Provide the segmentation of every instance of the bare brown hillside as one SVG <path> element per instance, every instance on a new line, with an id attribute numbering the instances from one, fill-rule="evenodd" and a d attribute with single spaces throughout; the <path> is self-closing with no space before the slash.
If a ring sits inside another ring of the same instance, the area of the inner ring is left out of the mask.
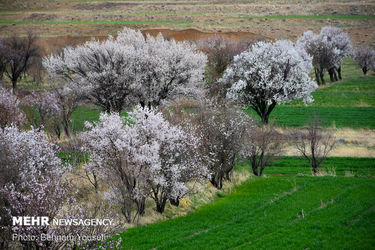
<path id="1" fill-rule="evenodd" d="M 149 34 L 153 36 L 157 36 L 160 32 L 164 37 L 173 39 L 177 41 L 181 41 L 185 40 L 192 41 L 198 41 L 216 35 L 216 34 L 224 37 L 239 41 L 244 40 L 248 40 L 253 41 L 262 39 L 269 39 L 269 38 L 249 32 L 202 32 L 198 30 L 192 29 L 182 30 L 156 29 L 147 29 L 142 31 L 143 34 Z M 67 46 L 74 46 L 88 41 L 94 37 L 90 36 L 57 36 L 55 37 L 41 37 L 38 39 L 38 43 L 42 49 L 44 55 L 56 52 L 60 49 Z M 107 38 L 107 36 L 95 36 L 96 39 L 102 40 Z"/>

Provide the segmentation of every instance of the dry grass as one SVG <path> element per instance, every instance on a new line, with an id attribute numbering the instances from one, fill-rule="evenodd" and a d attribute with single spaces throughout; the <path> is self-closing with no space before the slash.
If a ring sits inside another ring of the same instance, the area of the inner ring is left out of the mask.
<path id="1" fill-rule="evenodd" d="M 313 173 L 310 175 L 314 176 L 323 177 L 327 176 L 336 177 L 336 169 L 333 167 L 329 167 L 331 168 L 320 169 L 317 174 L 314 175 Z"/>
<path id="2" fill-rule="evenodd" d="M 176 207 L 172 205 L 168 202 L 166 206 L 165 211 L 163 214 L 158 213 L 155 208 L 155 202 L 151 199 L 146 200 L 146 207 L 145 216 L 140 217 L 135 223 L 128 223 L 123 226 L 123 230 L 137 226 L 151 224 L 157 222 L 163 221 L 168 219 L 186 215 L 190 212 L 200 207 L 213 201 L 219 197 L 225 196 L 233 192 L 236 186 L 237 186 L 252 176 L 246 169 L 244 169 L 233 172 L 231 182 L 225 181 L 222 190 L 218 190 L 207 181 L 203 184 L 190 184 L 195 186 L 195 192 L 187 196 L 180 201 L 180 205 Z M 99 194 L 96 194 L 92 185 L 85 179 L 77 177 L 77 175 L 70 174 L 69 177 L 72 181 L 74 185 L 78 187 L 78 192 L 74 195 L 82 202 L 93 204 L 103 199 L 102 194 L 103 192 L 107 191 L 107 187 L 102 183 L 100 183 L 100 190 Z M 111 208 L 116 212 L 116 206 Z M 77 172 L 83 174 L 83 171 L 79 170 Z M 117 211 L 119 215 L 121 211 Z"/>
<path id="3" fill-rule="evenodd" d="M 334 149 L 331 151 L 329 156 L 336 157 L 375 157 L 375 131 L 368 129 L 349 129 L 351 128 L 336 129 L 330 128 L 331 131 L 333 131 L 337 142 Z M 288 156 L 295 156 L 299 154 L 295 148 L 291 145 L 286 145 L 284 153 Z M 291 130 L 287 129 L 279 129 L 285 133 L 287 133 Z"/>
<path id="4" fill-rule="evenodd" d="M 125 228 L 129 228 L 141 225 L 145 225 L 166 220 L 168 219 L 186 215 L 192 211 L 209 203 L 220 197 L 226 196 L 234 191 L 234 188 L 252 176 L 245 168 L 241 170 L 233 172 L 231 182 L 224 182 L 222 190 L 218 190 L 209 183 L 208 181 L 203 184 L 196 185 L 197 192 L 193 193 L 186 197 L 181 200 L 179 207 L 172 206 L 169 202 L 167 203 L 164 214 L 161 214 L 156 211 L 154 202 L 152 200 L 148 200 L 146 204 L 147 206 L 145 215 L 139 219 L 138 223 L 134 224 L 127 224 Z"/>

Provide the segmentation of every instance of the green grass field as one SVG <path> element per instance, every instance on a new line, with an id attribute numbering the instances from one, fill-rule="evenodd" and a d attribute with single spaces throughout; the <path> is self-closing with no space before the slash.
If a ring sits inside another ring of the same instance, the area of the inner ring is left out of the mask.
<path id="1" fill-rule="evenodd" d="M 133 228 L 124 233 L 120 234 L 122 238 L 121 248 L 134 249 L 235 249 L 371 249 L 375 245 L 375 183 L 372 178 L 344 177 L 288 177 L 272 176 L 267 178 L 251 178 L 238 187 L 235 192 L 201 208 L 186 216 L 142 227 Z"/>
<path id="2" fill-rule="evenodd" d="M 319 119 L 323 121 L 323 125 L 328 127 L 345 128 L 364 128 L 375 129 L 375 108 L 371 107 L 352 107 L 354 108 L 346 107 L 305 107 L 297 106 L 299 107 L 287 106 L 278 106 L 271 114 L 270 119 L 275 119 L 275 123 L 277 126 L 288 127 L 302 127 L 306 125 L 308 121 L 312 119 L 315 112 L 319 117 Z M 249 113 L 258 118 L 252 110 L 249 110 Z"/>
<path id="3" fill-rule="evenodd" d="M 344 176 L 348 175 L 353 176 L 366 177 L 375 176 L 375 158 L 363 158 L 341 157 L 329 157 L 323 162 L 322 169 L 326 172 L 334 173 L 337 176 Z M 271 162 L 270 166 L 263 171 L 267 175 L 311 175 L 312 173 L 311 169 L 306 159 L 301 157 L 293 156 L 285 156 L 280 159 Z M 237 163 L 237 168 L 240 169 L 245 168 L 249 169 L 247 162 Z"/>

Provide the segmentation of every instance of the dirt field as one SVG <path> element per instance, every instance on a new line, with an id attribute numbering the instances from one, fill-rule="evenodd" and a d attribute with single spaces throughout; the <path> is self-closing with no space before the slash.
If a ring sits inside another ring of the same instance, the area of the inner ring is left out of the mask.
<path id="1" fill-rule="evenodd" d="M 191 41 L 198 41 L 219 34 L 224 37 L 239 41 L 244 40 L 248 40 L 253 41 L 263 39 L 270 39 L 270 38 L 259 35 L 249 32 L 219 32 L 221 33 L 213 32 L 203 32 L 194 29 L 190 29 L 178 31 L 166 29 L 147 29 L 141 31 L 145 34 L 149 34 L 153 36 L 157 36 L 160 32 L 164 37 L 168 37 L 180 41 L 186 40 Z M 92 39 L 92 36 L 59 36 L 55 37 L 42 37 L 38 38 L 38 43 L 43 50 L 43 55 L 47 55 L 58 50 L 63 47 L 68 45 L 73 46 L 83 43 Z M 96 39 L 102 40 L 107 38 L 107 36 L 95 36 Z"/>
<path id="2" fill-rule="evenodd" d="M 5 37 L 14 34 L 21 35 L 30 29 L 42 37 L 49 37 L 41 43 L 47 44 L 45 50 L 49 51 L 55 44 L 60 44 L 62 40 L 66 44 L 74 44 L 78 41 L 82 41 L 93 36 L 98 37 L 105 37 L 109 34 L 114 35 L 125 26 L 141 29 L 153 29 L 153 33 L 160 31 L 178 40 L 183 39 L 196 40 L 214 33 L 224 33 L 236 39 L 249 36 L 253 39 L 264 37 L 295 40 L 305 31 L 310 29 L 316 31 L 327 25 L 333 25 L 344 29 L 349 33 L 355 44 L 366 44 L 375 45 L 375 0 L 333 0 L 329 1 L 313 0 L 308 1 L 296 0 L 275 0 L 271 1 L 257 0 L 250 0 L 231 1 L 225 0 L 207 1 L 193 1 L 189 0 L 181 1 L 155 1 L 145 0 L 131 1 L 55 0 L 37 0 L 33 1 L 15 0 L 0 0 L 0 36 Z M 198 31 L 210 32 L 208 35 Z M 227 32 L 242 32 L 240 33 L 225 33 Z M 188 29 L 183 32 L 174 32 Z"/>

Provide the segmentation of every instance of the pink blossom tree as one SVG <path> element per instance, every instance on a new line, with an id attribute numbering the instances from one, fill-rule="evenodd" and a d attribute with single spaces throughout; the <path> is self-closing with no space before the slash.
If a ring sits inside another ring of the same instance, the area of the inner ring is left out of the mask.
<path id="1" fill-rule="evenodd" d="M 227 98 L 235 102 L 251 107 L 261 118 L 262 124 L 267 124 L 269 119 L 270 114 L 277 104 L 284 103 L 289 103 L 301 99 L 306 103 L 313 101 L 311 94 L 317 87 L 314 81 L 309 77 L 309 73 L 312 67 L 311 62 L 311 58 L 300 52 L 291 41 L 277 41 L 273 43 L 269 42 L 259 42 L 252 46 L 250 50 L 246 51 L 235 57 L 233 64 L 226 70 L 221 80 L 222 84 L 230 84 L 227 93 Z"/>
<path id="2" fill-rule="evenodd" d="M 35 235 L 40 236 L 41 233 L 47 233 L 54 229 L 49 226 L 11 226 L 11 220 L 12 216 L 48 216 L 51 220 L 57 214 L 67 196 L 68 184 L 63 177 L 65 172 L 70 169 L 68 166 L 64 166 L 56 154 L 56 146 L 47 141 L 43 131 L 32 129 L 28 131 L 20 131 L 16 126 L 10 126 L 0 130 L 0 195 L 1 208 L 0 225 L 5 246 L 10 239 L 9 236 L 12 232 L 23 236 L 28 235 Z M 38 240 L 34 242 L 20 240 L 21 244 L 27 247 L 50 247 L 51 242 Z"/>
<path id="3" fill-rule="evenodd" d="M 19 126 L 23 125 L 25 121 L 25 116 L 19 107 L 20 103 L 19 99 L 11 91 L 4 88 L 0 87 L 0 127 L 3 128 L 12 124 Z"/>

